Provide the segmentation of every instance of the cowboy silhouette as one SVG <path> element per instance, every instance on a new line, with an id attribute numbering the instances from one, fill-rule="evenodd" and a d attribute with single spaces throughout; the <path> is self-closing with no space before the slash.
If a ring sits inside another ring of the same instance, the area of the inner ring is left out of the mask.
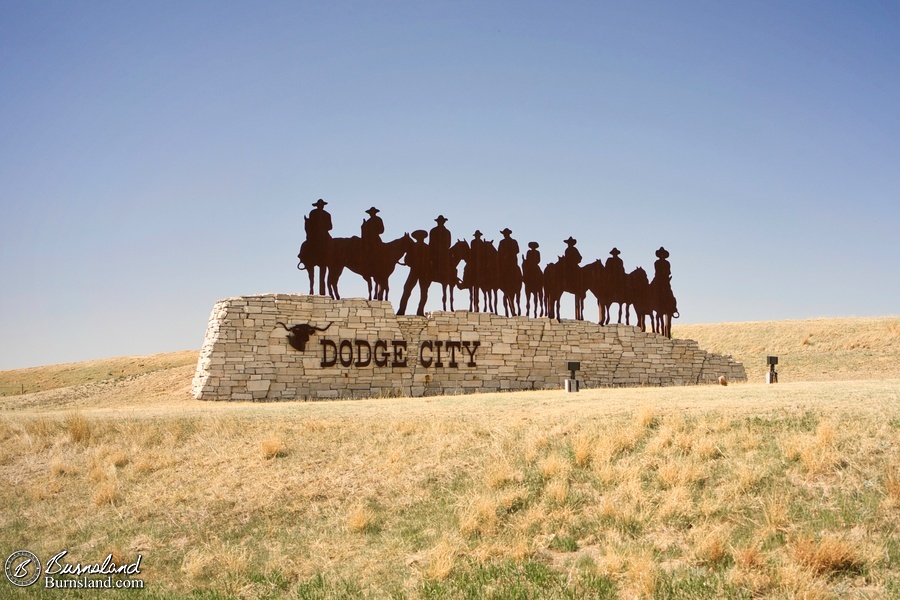
<path id="1" fill-rule="evenodd" d="M 522 267 L 523 281 L 525 289 L 526 301 L 526 316 L 529 315 L 531 299 L 534 298 L 534 316 L 538 317 L 538 309 L 540 306 L 540 316 L 544 315 L 543 291 L 543 273 L 540 266 L 541 255 L 538 249 L 540 245 L 536 242 L 528 242 L 529 250 L 523 258 Z"/>
<path id="2" fill-rule="evenodd" d="M 327 202 L 320 199 L 315 203 L 311 204 L 314 208 L 304 220 L 306 239 L 301 246 L 298 258 L 308 272 L 310 283 L 310 294 L 314 294 L 314 267 L 319 267 L 320 294 L 325 295 L 325 269 L 330 255 L 332 239 L 330 233 L 332 226 L 331 214 L 323 209 Z"/>
<path id="3" fill-rule="evenodd" d="M 463 287 L 469 290 L 470 294 L 470 311 L 479 312 L 479 291 L 482 275 L 482 265 L 485 253 L 485 243 L 482 237 L 480 230 L 476 230 L 470 243 L 469 257 L 466 263 L 463 276 Z"/>
<path id="4" fill-rule="evenodd" d="M 563 241 L 568 245 L 563 256 L 563 260 L 566 266 L 568 273 L 574 273 L 579 266 L 582 260 L 582 256 L 575 246 L 578 241 L 570 236 L 567 240 Z"/>
<path id="5" fill-rule="evenodd" d="M 666 259 L 670 256 L 669 252 L 662 246 L 655 253 L 658 258 L 654 264 L 654 272 L 655 270 L 654 280 L 669 282 L 671 278 L 671 265 Z"/>
<path id="6" fill-rule="evenodd" d="M 376 207 L 372 207 L 365 212 L 371 216 L 364 220 L 361 226 L 361 235 L 363 252 L 362 261 L 364 269 L 367 273 L 371 273 L 375 265 L 379 264 L 383 243 L 380 236 L 384 231 L 384 225 L 382 219 L 376 215 L 379 211 Z"/>
<path id="7" fill-rule="evenodd" d="M 440 279 L 444 279 L 451 269 L 450 251 L 452 240 L 451 232 L 443 225 L 448 221 L 443 215 L 439 215 L 435 220 L 437 225 L 430 230 L 428 243 L 433 274 Z"/>
<path id="8" fill-rule="evenodd" d="M 324 206 L 329 204 L 320 198 L 317 202 L 312 204 L 314 208 L 309 214 L 305 221 L 305 230 L 307 237 L 307 241 L 311 242 L 316 245 L 320 245 L 324 242 L 331 239 L 332 222 L 330 213 L 324 210 Z"/>
<path id="9" fill-rule="evenodd" d="M 500 240 L 497 250 L 497 259 L 498 281 L 499 286 L 504 295 L 504 310 L 508 316 L 517 316 L 520 312 L 520 300 L 522 284 L 522 273 L 518 265 L 519 246 L 517 241 L 509 236 L 513 233 L 508 227 L 500 232 L 504 237 Z"/>
<path id="10" fill-rule="evenodd" d="M 656 318 L 651 317 L 654 332 L 660 333 L 671 339 L 671 320 L 678 317 L 677 303 L 671 287 L 671 266 L 668 261 L 669 253 L 662 245 L 656 252 L 657 259 L 654 264 L 654 277 L 650 285 L 650 299 L 651 307 L 656 313 Z"/>
<path id="11" fill-rule="evenodd" d="M 405 315 L 407 305 L 412 289 L 418 284 L 420 292 L 420 301 L 418 306 L 417 315 L 424 316 L 424 306 L 427 300 L 427 293 L 430 282 L 430 261 L 429 248 L 425 241 L 428 236 L 427 232 L 423 230 L 416 230 L 410 235 L 415 241 L 412 247 L 407 251 L 405 261 L 410 270 L 404 287 L 397 315 Z"/>
<path id="12" fill-rule="evenodd" d="M 514 266 L 518 267 L 517 259 L 519 248 L 517 241 L 509 236 L 512 232 L 508 227 L 500 232 L 504 237 L 500 241 L 497 247 L 501 271 L 502 273 L 507 267 Z"/>
<path id="13" fill-rule="evenodd" d="M 372 207 L 365 212 L 371 216 L 364 220 L 361 226 L 361 237 L 364 243 L 373 244 L 382 242 L 380 236 L 384 231 L 384 225 L 382 219 L 376 215 L 380 212 L 376 207 Z"/>
<path id="14" fill-rule="evenodd" d="M 539 266 L 541 259 L 541 255 L 539 249 L 539 242 L 529 242 L 528 245 L 529 249 L 523 260 L 522 267 L 523 265 L 523 272 L 528 264 L 528 269 L 532 269 Z"/>
<path id="15" fill-rule="evenodd" d="M 607 278 L 610 286 L 616 289 L 623 288 L 626 274 L 625 271 L 624 262 L 619 258 L 620 252 L 615 246 L 610 252 L 611 257 L 607 259 L 606 268 Z"/>

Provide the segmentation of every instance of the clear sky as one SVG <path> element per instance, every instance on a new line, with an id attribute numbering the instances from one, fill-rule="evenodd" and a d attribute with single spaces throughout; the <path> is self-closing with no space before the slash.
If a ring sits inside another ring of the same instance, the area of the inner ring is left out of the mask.
<path id="1" fill-rule="evenodd" d="M 337 236 L 357 235 L 367 208 L 377 206 L 386 225 L 385 240 L 431 226 L 441 213 L 455 238 L 470 238 L 476 227 L 495 240 L 507 226 L 522 246 L 538 240 L 546 263 L 565 250 L 564 238 L 574 236 L 587 263 L 619 247 L 627 269 L 652 266 L 658 246 L 668 248 L 683 323 L 899 314 L 900 276 L 900 5 L 894 2 L 524 2 L 300 2 L 0 1 L 0 369 L 199 348 L 214 301 L 235 295 L 305 292 L 308 281 L 296 267 L 304 216 L 319 197 L 329 202 Z M 341 279 L 344 296 L 364 295 L 362 280 L 351 273 Z M 395 307 L 407 272 L 400 266 L 391 281 Z"/>

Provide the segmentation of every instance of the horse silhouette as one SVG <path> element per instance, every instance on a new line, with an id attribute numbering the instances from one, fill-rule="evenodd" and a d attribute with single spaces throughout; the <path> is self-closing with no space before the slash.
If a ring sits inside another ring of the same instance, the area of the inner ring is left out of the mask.
<path id="1" fill-rule="evenodd" d="M 385 243 L 378 242 L 377 249 L 374 253 L 367 249 L 361 238 L 355 236 L 348 238 L 333 238 L 327 263 L 328 275 L 328 293 L 334 299 L 340 299 L 338 283 L 345 268 L 365 278 L 367 283 L 369 300 L 387 300 L 389 288 L 389 278 L 399 261 L 412 245 L 412 239 L 406 234 L 401 238 Z"/>
<path id="2" fill-rule="evenodd" d="M 522 257 L 522 275 L 526 300 L 526 316 L 531 316 L 531 300 L 534 299 L 534 317 L 545 316 L 545 305 L 543 289 L 544 285 L 544 273 L 539 265 L 540 259 L 537 251 L 538 243 L 532 242 L 528 245 L 531 249 L 527 255 Z"/>
<path id="3" fill-rule="evenodd" d="M 449 267 L 443 270 L 435 268 L 435 265 L 432 265 L 433 270 L 431 274 L 431 283 L 440 283 L 442 291 L 442 302 L 443 310 L 447 311 L 447 300 L 449 291 L 450 306 L 450 310 L 454 311 L 454 287 L 461 287 L 461 282 L 458 276 L 458 266 L 460 262 L 468 259 L 470 250 L 467 242 L 463 240 L 459 240 L 450 248 L 449 255 Z"/>
<path id="4" fill-rule="evenodd" d="M 672 319 L 680 316 L 678 311 L 676 299 L 672 291 L 670 282 L 672 277 L 669 275 L 668 280 L 663 281 L 655 277 L 649 285 L 650 289 L 651 306 L 652 310 L 655 314 L 651 315 L 652 331 L 671 338 Z"/>
<path id="5" fill-rule="evenodd" d="M 575 299 L 575 320 L 584 320 L 583 312 L 586 289 L 582 275 L 582 269 L 578 267 L 572 268 L 565 265 L 563 257 L 558 257 L 557 262 L 547 264 L 544 270 L 544 290 L 547 306 L 547 316 L 560 320 L 561 297 L 564 292 L 572 293 Z"/>

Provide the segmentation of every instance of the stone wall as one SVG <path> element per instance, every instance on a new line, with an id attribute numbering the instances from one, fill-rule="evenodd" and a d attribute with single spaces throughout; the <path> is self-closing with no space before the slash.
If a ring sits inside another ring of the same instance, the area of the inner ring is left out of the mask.
<path id="1" fill-rule="evenodd" d="M 601 326 L 592 322 L 521 317 L 511 318 L 486 313 L 436 312 L 426 317 L 395 316 L 391 303 L 358 299 L 335 300 L 322 296 L 272 294 L 222 299 L 213 308 L 192 387 L 194 397 L 205 400 L 273 400 L 339 398 L 405 395 L 414 396 L 512 390 L 561 389 L 568 376 L 567 361 L 578 361 L 582 365 L 577 375 L 582 387 L 698 384 L 715 382 L 721 374 L 731 381 L 747 380 L 743 365 L 730 357 L 706 353 L 692 340 L 672 340 L 628 326 Z M 293 348 L 282 322 L 289 328 L 300 323 L 327 329 L 311 333 L 303 351 Z"/>

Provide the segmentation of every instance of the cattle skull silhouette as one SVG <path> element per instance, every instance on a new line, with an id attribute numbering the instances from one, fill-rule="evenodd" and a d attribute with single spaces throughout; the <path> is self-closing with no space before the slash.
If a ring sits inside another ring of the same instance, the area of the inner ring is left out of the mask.
<path id="1" fill-rule="evenodd" d="M 280 325 L 288 332 L 287 337 L 288 343 L 295 349 L 301 352 L 305 352 L 305 347 L 311 336 L 314 332 L 327 330 L 334 322 L 330 322 L 324 327 L 315 327 L 305 323 L 297 324 L 290 327 L 281 322 L 276 323 Z"/>

